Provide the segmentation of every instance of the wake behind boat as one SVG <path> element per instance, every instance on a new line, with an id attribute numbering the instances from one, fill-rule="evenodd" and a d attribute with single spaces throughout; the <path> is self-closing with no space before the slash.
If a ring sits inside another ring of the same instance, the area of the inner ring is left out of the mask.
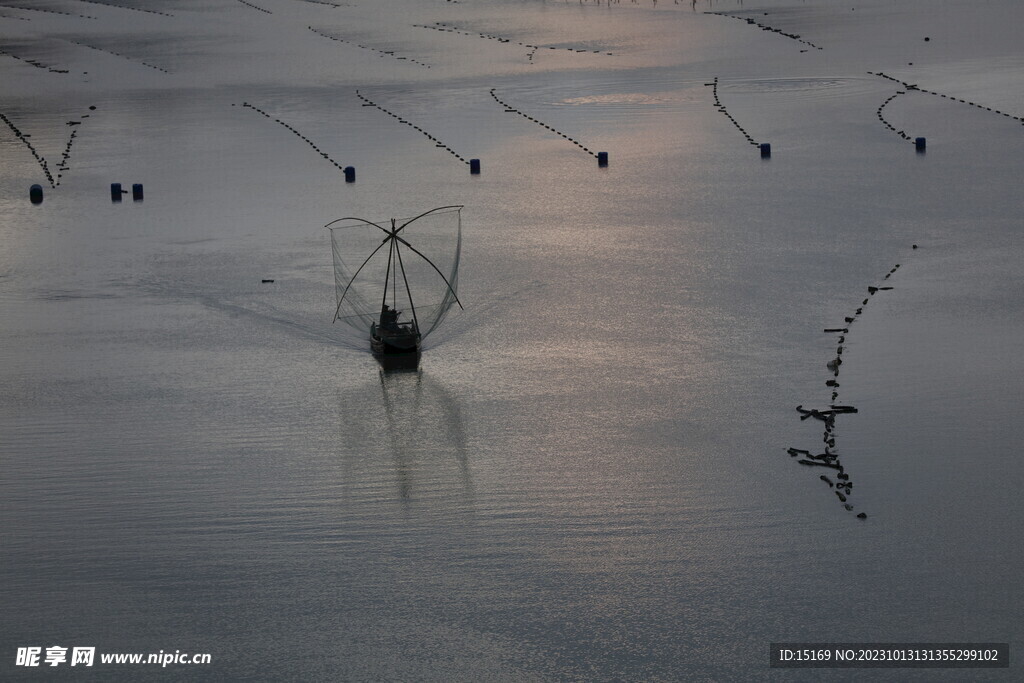
<path id="1" fill-rule="evenodd" d="M 422 340 L 436 329 L 454 304 L 462 305 L 457 296 L 458 271 L 461 248 L 461 206 L 438 207 L 411 219 L 391 219 L 389 228 L 375 222 L 353 217 L 339 219 L 328 224 L 331 233 L 337 304 L 333 321 L 341 321 L 360 334 L 369 333 L 371 349 L 382 365 L 393 367 L 417 367 L 421 352 Z"/>

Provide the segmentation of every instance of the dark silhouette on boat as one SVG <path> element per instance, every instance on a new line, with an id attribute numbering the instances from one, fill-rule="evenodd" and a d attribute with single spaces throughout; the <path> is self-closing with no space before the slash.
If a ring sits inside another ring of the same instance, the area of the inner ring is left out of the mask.
<path id="1" fill-rule="evenodd" d="M 417 365 L 421 352 L 421 336 L 415 320 L 409 321 L 400 321 L 401 312 L 391 308 L 385 303 L 382 307 L 379 321 L 371 324 L 370 335 L 372 352 L 381 359 L 390 361 L 397 364 L 404 362 L 413 365 Z"/>

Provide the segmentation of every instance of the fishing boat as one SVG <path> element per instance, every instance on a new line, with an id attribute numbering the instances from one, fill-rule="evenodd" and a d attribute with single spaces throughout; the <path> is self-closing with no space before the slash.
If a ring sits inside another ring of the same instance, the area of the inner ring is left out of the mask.
<path id="1" fill-rule="evenodd" d="M 378 222 L 352 217 L 338 219 L 326 225 L 331 234 L 337 304 L 333 321 L 345 323 L 356 332 L 369 335 L 371 351 L 385 367 L 417 367 L 420 359 L 423 339 L 436 329 L 454 304 L 462 305 L 457 296 L 458 273 L 461 245 L 461 205 L 436 208 L 409 219 L 394 219 Z"/>
<path id="2" fill-rule="evenodd" d="M 408 322 L 399 322 L 401 312 L 393 309 L 386 304 L 382 308 L 379 321 L 371 324 L 370 334 L 371 348 L 374 353 L 381 356 L 419 355 L 421 350 L 421 335 L 415 320 Z"/>

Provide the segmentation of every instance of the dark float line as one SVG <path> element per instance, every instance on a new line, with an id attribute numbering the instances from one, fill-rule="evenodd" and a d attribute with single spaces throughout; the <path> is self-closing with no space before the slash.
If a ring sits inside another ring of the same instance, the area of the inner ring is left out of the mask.
<path id="1" fill-rule="evenodd" d="M 25 58 L 13 53 L 6 49 L 0 48 L 0 55 L 5 55 L 12 58 L 26 63 L 33 67 L 45 70 L 54 73 L 68 74 L 70 70 L 64 69 L 57 69 L 50 65 L 44 64 L 33 59 Z"/>
<path id="2" fill-rule="evenodd" d="M 825 475 L 821 475 L 820 479 L 827 484 L 847 511 L 852 511 L 855 507 L 849 502 L 853 485 L 840 459 L 836 444 L 836 420 L 838 416 L 858 413 L 857 409 L 852 406 L 838 404 L 840 385 L 838 379 L 847 336 L 850 331 L 850 327 L 862 314 L 876 293 L 894 289 L 890 286 L 868 286 L 868 295 L 855 310 L 852 315 L 844 317 L 844 327 L 825 328 L 824 333 L 839 334 L 835 357 L 825 364 L 832 377 L 824 383 L 831 389 L 831 398 L 828 409 L 808 409 L 799 404 L 796 409 L 801 415 L 800 420 L 815 419 L 824 423 L 823 439 L 824 451 L 815 455 L 808 450 L 789 447 L 786 452 L 792 457 L 799 458 L 797 462 L 802 465 L 828 468 L 835 471 L 835 480 Z M 882 279 L 887 280 L 901 267 L 897 263 Z M 867 517 L 866 513 L 860 512 L 857 517 L 863 519 Z"/>
<path id="3" fill-rule="evenodd" d="M 559 131 L 535 118 L 530 116 L 523 112 L 514 108 L 496 95 L 494 87 L 489 92 L 495 101 L 504 107 L 506 113 L 514 113 L 563 138 L 579 147 L 585 152 L 596 158 L 599 156 L 577 140 Z"/>
<path id="4" fill-rule="evenodd" d="M 2 12 L 3 9 L 11 9 L 6 6 L 0 6 L 0 17 L 17 20 L 24 21 L 31 21 L 31 19 L 27 17 L 23 17 L 15 15 Z"/>
<path id="5" fill-rule="evenodd" d="M 44 156 L 39 153 L 29 139 L 31 136 L 21 131 L 14 122 L 9 119 L 5 114 L 0 113 L 0 118 L 12 131 L 15 135 L 28 149 L 40 166 L 51 187 L 55 188 L 59 186 L 64 172 L 69 170 L 68 164 L 73 143 L 77 137 L 77 126 L 82 124 L 83 120 L 71 120 L 66 123 L 72 129 L 62 154 L 61 162 L 55 168 L 59 171 L 54 177 Z M 85 114 L 78 118 L 83 119 L 89 118 L 90 114 Z M 90 106 L 90 111 L 95 110 L 95 106 Z"/>
<path id="6" fill-rule="evenodd" d="M 251 3 L 246 0 L 239 0 L 237 1 L 251 8 L 267 14 L 273 14 L 273 12 L 269 10 L 263 8 Z"/>
<path id="7" fill-rule="evenodd" d="M 732 122 L 735 127 L 739 130 L 750 144 L 756 147 L 759 145 L 728 111 L 726 107 L 721 103 L 718 91 L 718 85 L 719 81 L 717 76 L 715 76 L 713 82 L 704 84 L 713 88 L 713 95 L 715 107 Z"/>
<path id="8" fill-rule="evenodd" d="M 81 42 L 68 39 L 63 39 L 69 42 L 84 47 L 118 57 L 165 73 L 170 74 L 170 71 L 162 67 L 157 66 L 135 58 L 103 48 L 98 47 Z"/>
<path id="9" fill-rule="evenodd" d="M 334 8 L 352 7 L 352 5 L 348 4 L 335 3 L 331 2 L 327 2 L 323 0 L 301 0 L 301 1 L 310 3 L 315 4 L 327 6 Z"/>
<path id="10" fill-rule="evenodd" d="M 468 31 L 442 22 L 437 22 L 433 25 L 413 25 L 415 27 L 495 41 L 501 43 L 520 46 L 528 49 L 527 59 L 532 62 L 535 54 L 541 49 L 569 51 L 567 52 L 602 54 L 610 56 L 615 56 L 610 52 L 602 52 L 598 50 L 591 50 L 554 46 L 542 46 L 513 40 L 509 38 L 494 34 Z"/>
<path id="11" fill-rule="evenodd" d="M 344 168 L 330 157 L 327 153 L 322 151 L 314 142 L 290 125 L 280 119 L 275 118 L 265 111 L 247 102 L 243 102 L 242 106 L 250 109 L 260 114 L 266 118 L 279 124 L 291 132 L 296 136 L 305 142 L 324 159 L 338 169 L 344 171 Z"/>
<path id="12" fill-rule="evenodd" d="M 170 17 L 175 16 L 168 13 L 152 10 L 105 2 L 98 0 L 78 0 L 81 2 L 106 6 L 124 10 L 128 10 L 153 14 Z"/>
<path id="13" fill-rule="evenodd" d="M 747 24 L 756 26 L 760 28 L 764 31 L 775 33 L 791 39 L 815 49 L 822 50 L 823 48 L 811 42 L 804 39 L 799 34 L 786 33 L 781 30 L 756 21 L 751 18 L 739 16 L 723 12 L 704 12 L 707 14 L 726 17 L 735 19 L 744 20 Z M 808 52 L 804 48 L 801 52 Z"/>
<path id="14" fill-rule="evenodd" d="M 457 159 L 470 166 L 470 162 L 457 153 L 447 145 L 420 127 L 414 124 L 406 119 L 374 102 L 362 94 L 357 89 L 356 94 L 363 102 L 363 106 L 369 106 L 374 107 L 393 118 L 417 131 L 433 142 L 437 148 L 441 148 L 445 150 Z"/>
<path id="15" fill-rule="evenodd" d="M 306 27 L 315 34 L 331 40 L 378 53 L 379 56 L 383 56 L 391 57 L 397 60 L 407 61 L 414 64 L 427 68 L 432 68 L 430 65 L 413 58 L 404 56 L 397 56 L 393 50 L 384 50 L 356 43 L 341 37 L 324 32 L 311 26 Z"/>
<path id="16" fill-rule="evenodd" d="M 881 72 L 870 72 L 869 70 L 868 74 L 884 78 L 899 84 L 905 89 L 897 94 L 905 94 L 912 91 L 931 95 L 970 106 L 1021 122 L 1024 126 L 1024 117 L 1019 116 L 963 99 L 923 88 Z M 896 96 L 892 96 L 879 109 L 879 115 L 883 107 Z M 887 127 L 889 124 L 883 120 Z"/>
<path id="17" fill-rule="evenodd" d="M 7 4 L 3 4 L 0 8 L 7 9 L 13 9 L 27 11 L 41 12 L 94 20 L 98 17 L 76 14 L 69 12 L 33 7 L 29 7 Z"/>
<path id="18" fill-rule="evenodd" d="M 885 100 L 878 108 L 876 112 L 877 117 L 887 128 L 906 140 L 911 140 L 911 136 L 903 130 L 899 130 L 884 117 L 883 112 L 886 106 L 900 95 L 906 94 L 906 91 L 898 91 Z"/>

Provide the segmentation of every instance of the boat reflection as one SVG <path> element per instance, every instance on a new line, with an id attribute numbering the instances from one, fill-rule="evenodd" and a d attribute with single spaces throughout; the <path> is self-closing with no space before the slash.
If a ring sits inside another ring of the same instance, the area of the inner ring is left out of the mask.
<path id="1" fill-rule="evenodd" d="M 365 384 L 352 392 L 339 396 L 342 432 L 340 442 L 346 453 L 346 487 L 350 493 L 362 492 L 370 494 L 376 499 L 393 498 L 395 488 L 402 505 L 418 502 L 457 499 L 463 503 L 473 500 L 473 492 L 466 433 L 459 400 L 453 392 L 420 368 L 398 368 L 378 369 L 377 387 Z"/>

